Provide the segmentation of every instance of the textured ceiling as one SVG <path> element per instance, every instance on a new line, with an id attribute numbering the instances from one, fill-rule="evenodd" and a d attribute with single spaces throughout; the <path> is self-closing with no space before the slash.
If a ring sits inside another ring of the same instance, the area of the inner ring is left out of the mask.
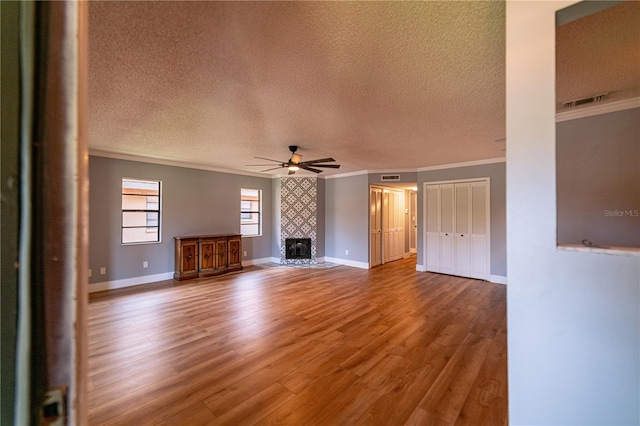
<path id="1" fill-rule="evenodd" d="M 505 6 L 503 2 L 160 2 L 91 2 L 89 7 L 90 59 L 89 148 L 95 153 L 123 154 L 204 167 L 256 172 L 265 168 L 244 165 L 269 163 L 252 158 L 257 156 L 286 161 L 290 155 L 287 145 L 297 144 L 303 161 L 332 156 L 343 166 L 337 170 L 326 170 L 322 175 L 369 170 L 402 170 L 444 164 L 504 157 L 505 115 Z"/>

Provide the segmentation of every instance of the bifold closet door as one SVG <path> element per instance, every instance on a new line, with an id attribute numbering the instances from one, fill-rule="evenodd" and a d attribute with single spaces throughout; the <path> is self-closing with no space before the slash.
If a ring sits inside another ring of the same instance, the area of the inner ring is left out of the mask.
<path id="1" fill-rule="evenodd" d="M 411 252 L 415 253 L 417 249 L 417 192 L 412 191 L 410 194 L 410 206 L 409 211 L 411 216 L 410 219 L 410 238 L 409 247 Z"/>
<path id="2" fill-rule="evenodd" d="M 382 263 L 382 188 L 371 188 L 370 191 L 370 265 L 371 267 L 379 265 Z"/>
<path id="3" fill-rule="evenodd" d="M 470 228 L 471 234 L 470 253 L 470 271 L 469 276 L 474 278 L 487 279 L 489 275 L 488 264 L 488 237 L 489 239 L 488 230 L 489 221 L 488 210 L 488 188 L 485 182 L 473 182 L 470 184 L 471 194 L 471 209 Z"/>
<path id="4" fill-rule="evenodd" d="M 427 271 L 436 272 L 440 272 L 439 268 L 440 248 L 439 239 L 440 241 L 440 190 L 439 185 L 430 185 L 426 187 L 425 195 L 426 201 L 426 267 Z"/>
<path id="5" fill-rule="evenodd" d="M 454 249 L 454 184 L 444 184 L 440 186 L 440 222 L 439 245 L 439 272 L 449 274 L 455 274 L 454 263 L 455 254 Z"/>
<path id="6" fill-rule="evenodd" d="M 404 191 L 392 191 L 393 197 L 393 208 L 394 212 L 392 225 L 394 230 L 393 235 L 394 260 L 401 259 L 404 257 L 405 247 L 404 228 L 405 230 L 405 195 Z"/>
<path id="7" fill-rule="evenodd" d="M 484 279 L 488 279 L 488 233 L 489 229 L 488 198 L 488 186 L 486 180 L 481 181 L 435 184 L 426 186 L 425 196 L 426 206 L 426 228 L 425 232 L 426 244 L 426 267 L 427 271 Z"/>
<path id="8" fill-rule="evenodd" d="M 470 262 L 471 238 L 470 238 L 471 198 L 470 184 L 466 183 L 455 184 L 455 269 L 455 275 L 465 276 L 469 276 L 470 272 Z"/>
<path id="9" fill-rule="evenodd" d="M 383 258 L 383 262 L 388 262 L 402 258 L 404 250 L 404 193 L 400 191 L 390 190 L 385 189 L 382 196 L 383 202 L 383 243 L 384 247 Z"/>

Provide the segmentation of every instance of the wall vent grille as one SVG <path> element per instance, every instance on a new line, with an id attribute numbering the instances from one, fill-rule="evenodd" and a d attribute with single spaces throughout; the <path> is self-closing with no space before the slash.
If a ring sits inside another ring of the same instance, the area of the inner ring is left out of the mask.
<path id="1" fill-rule="evenodd" d="M 400 181 L 400 175 L 381 175 L 381 181 Z"/>
<path id="2" fill-rule="evenodd" d="M 607 97 L 609 93 L 604 93 L 584 98 L 567 101 L 562 103 L 562 108 L 570 108 L 591 103 L 603 101 Z"/>

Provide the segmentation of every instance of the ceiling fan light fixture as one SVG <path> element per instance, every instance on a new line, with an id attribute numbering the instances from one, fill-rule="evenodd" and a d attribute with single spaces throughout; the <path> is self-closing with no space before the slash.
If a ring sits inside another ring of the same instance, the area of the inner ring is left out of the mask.
<path id="1" fill-rule="evenodd" d="M 281 168 L 286 168 L 291 176 L 294 173 L 300 169 L 317 174 L 322 172 L 324 168 L 336 169 L 340 168 L 340 164 L 321 164 L 324 163 L 329 163 L 337 161 L 330 157 L 301 162 L 302 155 L 294 153 L 298 147 L 293 145 L 288 147 L 292 154 L 290 159 L 285 162 L 269 158 L 261 157 L 253 157 L 260 159 L 278 163 L 280 166 L 269 169 L 263 170 L 263 172 L 267 172 Z"/>

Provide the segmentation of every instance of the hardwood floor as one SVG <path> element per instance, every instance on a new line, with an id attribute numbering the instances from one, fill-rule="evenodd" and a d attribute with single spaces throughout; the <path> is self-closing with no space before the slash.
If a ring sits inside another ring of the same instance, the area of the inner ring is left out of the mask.
<path id="1" fill-rule="evenodd" d="M 275 269 L 255 270 L 227 276 L 178 283 L 172 281 L 91 296 L 89 307 L 89 417 L 91 425 L 144 425 L 269 424 L 314 425 L 362 424 L 383 425 L 506 425 L 507 417 L 506 288 L 499 284 L 415 271 L 415 259 L 405 259 L 368 270 L 342 266 L 330 269 Z"/>

